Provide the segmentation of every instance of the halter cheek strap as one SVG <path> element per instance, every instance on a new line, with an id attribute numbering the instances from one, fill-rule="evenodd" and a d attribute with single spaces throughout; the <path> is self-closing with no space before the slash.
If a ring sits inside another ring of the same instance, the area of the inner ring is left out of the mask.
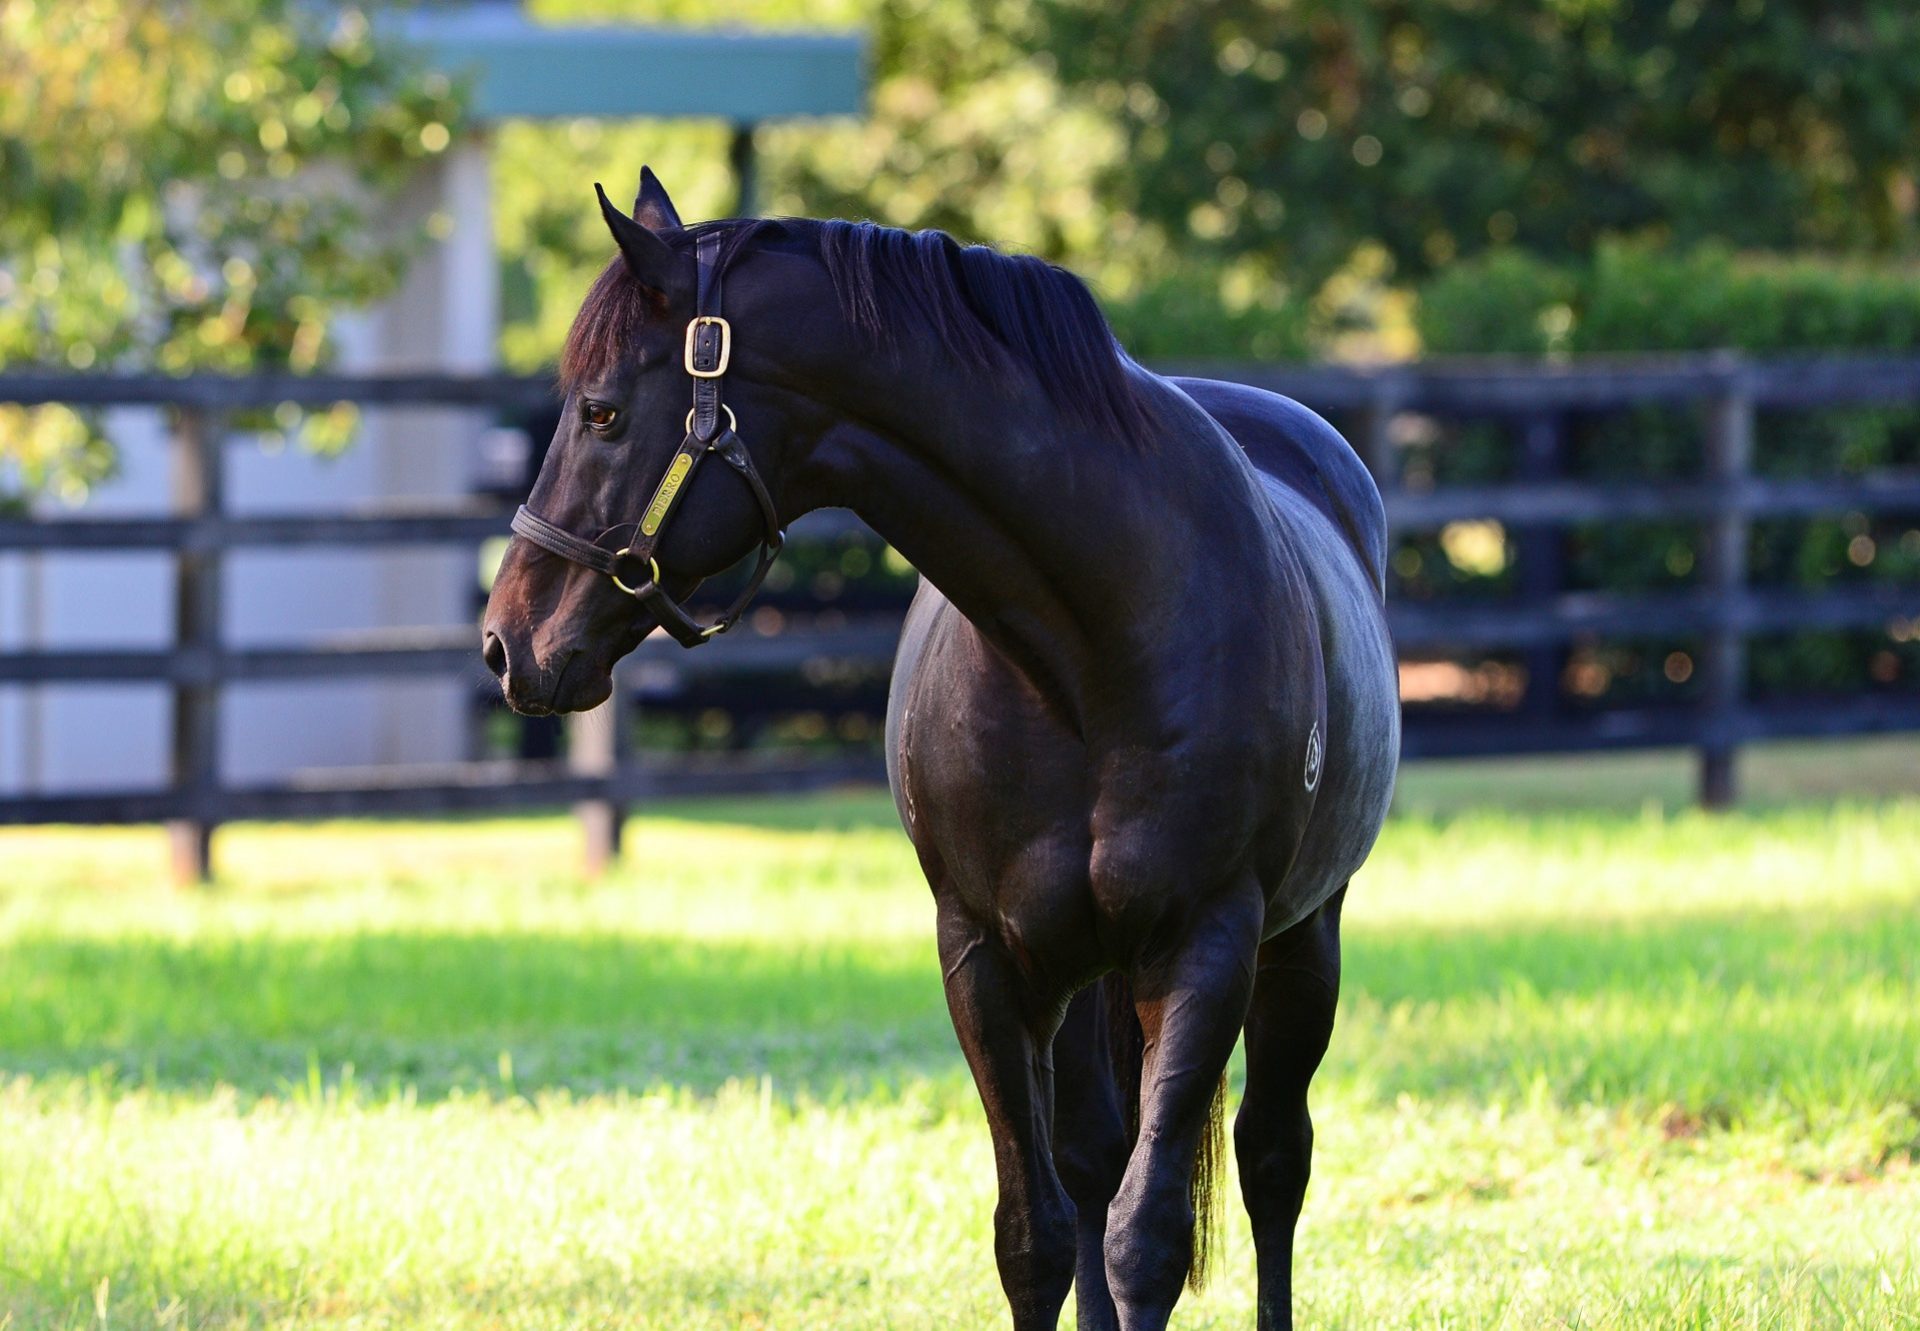
<path id="1" fill-rule="evenodd" d="M 683 442 L 671 457 L 639 522 L 621 525 L 635 528 L 632 543 L 615 551 L 572 534 L 521 506 L 510 523 L 513 532 L 543 549 L 607 575 L 620 591 L 637 599 L 682 646 L 694 647 L 731 628 L 759 589 L 786 540 L 771 497 L 738 433 L 733 412 L 722 400 L 722 380 L 731 359 L 731 327 L 721 315 L 720 236 L 708 232 L 696 242 L 697 270 L 696 315 L 686 328 L 684 367 L 693 380 L 693 405 L 688 414 Z M 717 455 L 749 485 L 760 511 L 763 527 L 758 563 L 745 588 L 716 622 L 702 626 L 660 586 L 661 572 L 654 552 L 681 496 L 707 455 Z"/>

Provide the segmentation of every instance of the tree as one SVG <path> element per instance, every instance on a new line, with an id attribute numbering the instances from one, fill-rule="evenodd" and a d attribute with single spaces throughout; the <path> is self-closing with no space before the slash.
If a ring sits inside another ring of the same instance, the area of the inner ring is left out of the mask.
<path id="1" fill-rule="evenodd" d="M 1115 200 L 1189 245 L 1266 258 L 1279 271 L 1317 283 L 1368 241 L 1384 248 L 1404 282 L 1483 249 L 1511 245 L 1551 258 L 1588 256 L 1604 237 L 1630 235 L 1685 244 L 1710 239 L 1742 247 L 1910 251 L 1919 235 L 1913 163 L 1920 154 L 1920 17 L 1906 0 L 1504 0 L 1044 0 L 1048 48 L 1059 58 L 1062 77 L 1125 117 L 1131 160 L 1107 182 Z"/>
<path id="2" fill-rule="evenodd" d="M 447 148 L 459 114 L 455 89 L 388 41 L 375 42 L 370 13 L 358 6 L 323 7 L 281 0 L 0 0 L 0 337 L 0 364 L 159 370 L 311 369 L 324 362 L 334 316 L 391 290 L 414 238 L 377 227 L 376 211 L 417 162 Z M 112 451 L 91 423 L 64 409 L 0 409 L 0 495 L 49 489 L 76 496 L 111 470 Z M 351 425 L 347 408 L 304 421 L 289 407 L 275 422 L 326 442 Z"/>
<path id="3" fill-rule="evenodd" d="M 861 117 L 766 125 L 756 133 L 762 211 L 867 218 L 896 226 L 943 228 L 968 241 L 985 241 L 1070 264 L 1109 292 L 1129 290 L 1164 264 L 1154 236 L 1141 237 L 1132 219 L 1107 207 L 1096 186 L 1122 159 L 1125 144 L 1117 121 L 1087 96 L 1062 90 L 1029 0 L 735 0 L 718 7 L 710 0 L 532 0 L 528 7 L 543 19 L 861 28 L 870 38 L 869 100 Z M 728 126 L 715 122 L 576 122 L 508 124 L 496 139 L 497 227 L 503 258 L 504 354 L 509 363 L 531 369 L 554 356 L 586 285 L 606 260 L 605 231 L 587 185 L 652 163 L 691 219 L 726 213 L 735 203 L 726 161 Z"/>

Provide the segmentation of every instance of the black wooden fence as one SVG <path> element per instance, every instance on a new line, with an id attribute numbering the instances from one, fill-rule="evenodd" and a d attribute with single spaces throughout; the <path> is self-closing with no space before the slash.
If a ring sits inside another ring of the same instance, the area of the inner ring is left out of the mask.
<path id="1" fill-rule="evenodd" d="M 1497 605 L 1389 605 L 1400 654 L 1550 647 L 1587 637 L 1703 635 L 1701 704 L 1598 709 L 1581 714 L 1526 706 L 1504 715 L 1409 715 L 1402 754 L 1410 758 L 1683 746 L 1700 752 L 1700 799 L 1714 808 L 1734 799 L 1734 757 L 1743 741 L 1790 736 L 1824 736 L 1920 729 L 1920 691 L 1755 702 L 1746 696 L 1746 639 L 1763 632 L 1884 628 L 1920 617 L 1920 584 L 1785 591 L 1749 587 L 1747 561 L 1751 525 L 1764 518 L 1856 513 L 1920 513 L 1920 469 L 1884 469 L 1863 474 L 1769 481 L 1753 474 L 1755 423 L 1761 411 L 1829 409 L 1870 404 L 1920 406 L 1920 356 L 1866 356 L 1747 359 L 1718 354 L 1554 365 L 1487 362 L 1427 363 L 1372 369 L 1201 366 L 1191 368 L 1293 396 L 1339 421 L 1381 485 L 1391 529 L 1400 534 L 1481 518 L 1536 537 L 1579 523 L 1692 520 L 1707 527 L 1704 575 L 1688 592 L 1626 595 L 1564 591 L 1552 560 L 1521 554 L 1522 596 Z M 1554 480 L 1571 415 L 1616 413 L 1651 405 L 1705 407 L 1703 474 L 1689 482 L 1608 483 Z M 1503 422 L 1521 437 L 1521 480 L 1510 484 L 1411 491 L 1401 485 L 1393 454 L 1392 424 L 1403 413 Z M 1532 687 L 1554 688 L 1553 673 L 1534 669 Z"/>
<path id="2" fill-rule="evenodd" d="M 1763 517 L 1883 511 L 1920 513 L 1920 471 L 1775 482 L 1751 472 L 1756 412 L 1880 403 L 1920 404 L 1920 357 L 1748 361 L 1716 356 L 1584 365 L 1419 364 L 1381 368 L 1177 367 L 1273 389 L 1301 400 L 1339 421 L 1381 482 L 1395 530 L 1435 529 L 1459 520 L 1492 519 L 1536 541 L 1571 523 L 1688 519 L 1708 525 L 1707 569 L 1693 591 L 1627 596 L 1563 591 L 1551 559 L 1522 560 L 1521 596 L 1496 605 L 1393 605 L 1392 624 L 1402 654 L 1501 649 L 1549 653 L 1582 636 L 1703 634 L 1701 702 L 1588 711 L 1525 707 L 1501 715 L 1409 715 L 1405 748 L 1408 758 L 1685 745 L 1701 753 L 1701 799 L 1714 805 L 1733 798 L 1733 756 L 1741 743 L 1764 737 L 1920 729 L 1920 691 L 1759 703 L 1745 697 L 1745 639 L 1756 632 L 1920 624 L 1920 584 L 1786 593 L 1747 586 L 1749 525 Z M 388 631 L 294 648 L 234 649 L 221 642 L 220 568 L 234 547 L 472 545 L 504 531 L 508 514 L 492 504 L 409 505 L 321 515 L 227 515 L 222 502 L 222 429 L 230 413 L 287 403 L 531 410 L 551 403 L 548 380 L 499 376 L 87 376 L 0 373 L 0 402 L 170 408 L 175 502 L 169 517 L 0 521 L 0 550 L 161 550 L 175 553 L 177 636 L 170 650 L 0 652 L 0 683 L 160 680 L 173 689 L 172 782 L 163 789 L 0 797 L 0 823 L 168 821 L 178 877 L 204 877 L 213 828 L 232 819 L 576 804 L 587 828 L 590 863 L 615 855 L 622 809 L 657 795 L 793 788 L 877 775 L 872 758 L 772 761 L 748 755 L 640 760 L 623 753 L 616 689 L 613 722 L 577 728 L 566 764 L 505 762 L 322 773 L 287 783 L 242 787 L 223 782 L 216 766 L 221 687 L 229 682 L 359 675 L 473 675 L 475 632 Z M 1706 472 L 1693 482 L 1607 485 L 1552 479 L 1570 414 L 1629 410 L 1649 403 L 1705 405 Z M 1525 478 L 1516 484 L 1410 491 L 1400 486 L 1391 443 L 1395 419 L 1408 413 L 1503 421 L 1520 433 Z M 633 659 L 672 659 L 680 669 L 790 671 L 820 657 L 873 664 L 890 656 L 897 619 L 849 620 L 830 630 L 730 635 L 684 660 L 674 644 L 650 640 Z M 810 522 L 814 535 L 837 530 L 824 514 Z"/>

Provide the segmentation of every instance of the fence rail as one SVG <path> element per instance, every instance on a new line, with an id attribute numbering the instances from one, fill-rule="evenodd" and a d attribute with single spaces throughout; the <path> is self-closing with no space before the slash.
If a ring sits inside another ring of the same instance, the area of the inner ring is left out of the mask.
<path id="1" fill-rule="evenodd" d="M 1403 651 L 1523 651 L 1532 675 L 1549 669 L 1566 643 L 1593 636 L 1700 637 L 1701 703 L 1581 711 L 1530 702 L 1508 713 L 1412 716 L 1405 735 L 1409 758 L 1686 744 L 1701 751 L 1701 798 L 1714 805 L 1733 798 L 1733 758 L 1740 744 L 1761 737 L 1920 729 L 1920 693 L 1774 700 L 1751 700 L 1744 689 L 1746 638 L 1757 633 L 1907 624 L 1920 634 L 1920 585 L 1866 585 L 1797 593 L 1748 586 L 1745 548 L 1755 520 L 1851 512 L 1920 512 L 1920 468 L 1782 482 L 1751 474 L 1756 412 L 1920 401 L 1920 356 L 1805 357 L 1754 361 L 1718 355 L 1559 365 L 1483 361 L 1366 368 L 1200 365 L 1163 368 L 1272 388 L 1338 419 L 1381 483 L 1391 527 L 1410 532 L 1473 519 L 1506 523 L 1521 544 L 1519 599 L 1494 603 L 1392 604 L 1389 618 Z M 469 630 L 386 630 L 340 635 L 296 646 L 228 646 L 220 636 L 220 565 L 227 550 L 250 547 L 473 545 L 505 531 L 507 511 L 474 501 L 366 505 L 323 514 L 231 514 L 224 512 L 221 431 L 228 415 L 285 403 L 524 410 L 552 404 L 552 383 L 541 377 L 433 375 L 87 376 L 0 371 L 0 403 L 171 408 L 175 510 L 166 517 L 0 521 L 0 552 L 160 551 L 174 556 L 178 623 L 173 647 L 150 650 L 0 652 L 0 685 L 155 680 L 173 689 L 171 787 L 0 798 L 0 822 L 167 820 L 173 826 L 176 870 L 183 879 L 206 874 L 211 830 L 224 819 L 372 812 L 429 812 L 574 803 L 582 812 L 593 862 L 617 853 L 621 808 L 663 794 L 785 788 L 878 775 L 876 759 L 772 762 L 751 758 L 635 762 L 620 751 L 618 723 L 578 728 L 568 764 L 499 763 L 329 772 L 275 785 L 223 784 L 216 763 L 221 687 L 237 682 L 360 675 L 472 675 L 476 648 Z M 1691 482 L 1597 484 L 1557 475 L 1569 415 L 1621 411 L 1651 403 L 1704 406 L 1706 471 Z M 1557 532 L 1573 522 L 1699 521 L 1708 533 L 1702 580 L 1690 592 L 1634 595 L 1565 592 Z M 1507 421 L 1519 432 L 1522 480 L 1510 484 L 1414 490 L 1399 485 L 1391 429 L 1401 413 Z M 634 660 L 672 663 L 682 672 L 789 674 L 820 657 L 870 664 L 890 658 L 898 617 L 877 616 L 833 628 L 728 635 L 691 660 L 668 641 L 645 642 Z M 845 530 L 847 516 L 814 516 L 816 536 Z"/>

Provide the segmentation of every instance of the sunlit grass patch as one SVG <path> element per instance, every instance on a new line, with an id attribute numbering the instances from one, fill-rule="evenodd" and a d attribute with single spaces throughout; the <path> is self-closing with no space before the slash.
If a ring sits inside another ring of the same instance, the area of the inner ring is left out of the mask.
<path id="1" fill-rule="evenodd" d="M 222 884 L 204 894 L 168 891 L 154 831 L 0 831 L 0 1327 L 945 1327 L 1003 1320 L 991 1258 L 992 1152 L 941 998 L 928 896 L 883 794 L 692 806 L 635 821 L 624 866 L 598 883 L 577 877 L 575 830 L 564 818 L 236 827 L 221 834 Z M 1348 899 L 1344 996 L 1334 1045 L 1315 1091 L 1319 1153 L 1299 1250 L 1302 1318 L 1326 1326 L 1876 1327 L 1920 1324 L 1920 801 L 1787 807 L 1720 817 L 1646 809 L 1506 815 L 1475 810 L 1396 818 Z M 1253 1265 L 1244 1220 L 1233 1210 L 1215 1286 L 1181 1305 L 1181 1327 L 1250 1325 Z"/>
<path id="2" fill-rule="evenodd" d="M 141 1322 L 177 1302 L 196 1324 L 564 1325 L 737 1325 L 733 1307 L 759 1305 L 809 1325 L 822 1309 L 882 1319 L 898 1301 L 980 1285 L 968 1235 L 990 1207 L 991 1157 L 983 1134 L 950 1103 L 913 1093 L 832 1108 L 788 1102 L 737 1083 L 704 1100 L 668 1090 L 640 1096 L 455 1096 L 430 1104 L 325 1091 L 239 1107 L 230 1095 L 108 1094 L 81 1085 L 45 1095 L 17 1082 L 0 1099 L 10 1150 L 62 1166 L 12 1173 L 0 1196 L 0 1232 L 22 1237 L 10 1250 L 7 1282 L 35 1323 L 82 1324 L 103 1281 L 124 1318 Z M 883 1233 L 892 1253 L 880 1272 L 872 1241 Z"/>

